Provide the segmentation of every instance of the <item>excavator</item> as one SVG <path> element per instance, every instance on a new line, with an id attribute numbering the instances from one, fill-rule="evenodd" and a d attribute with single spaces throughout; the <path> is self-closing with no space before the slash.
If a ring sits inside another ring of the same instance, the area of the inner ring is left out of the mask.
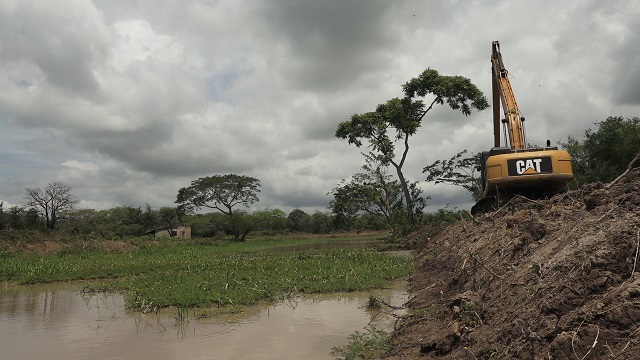
<path id="1" fill-rule="evenodd" d="M 498 41 L 493 41 L 491 58 L 492 80 L 494 147 L 481 153 L 480 169 L 483 189 L 483 197 L 470 209 L 473 215 L 489 211 L 504 203 L 517 194 L 534 198 L 549 196 L 560 191 L 573 179 L 573 175 L 571 158 L 568 152 L 551 146 L 548 139 L 545 147 L 533 146 L 528 146 L 525 133 L 525 119 L 520 112 L 509 78 L 509 74 L 504 65 Z M 501 124 L 504 131 L 504 142 L 501 146 Z M 500 117 L 502 108 L 504 117 Z"/>

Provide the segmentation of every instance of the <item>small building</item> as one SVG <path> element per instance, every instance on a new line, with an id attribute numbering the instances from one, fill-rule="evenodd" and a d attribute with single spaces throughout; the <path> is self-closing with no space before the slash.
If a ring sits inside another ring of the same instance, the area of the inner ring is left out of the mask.
<path id="1" fill-rule="evenodd" d="M 154 238 L 165 237 L 175 237 L 181 239 L 191 239 L 191 226 L 179 226 L 171 229 L 171 233 L 165 228 L 155 229 L 146 233 L 154 236 Z"/>

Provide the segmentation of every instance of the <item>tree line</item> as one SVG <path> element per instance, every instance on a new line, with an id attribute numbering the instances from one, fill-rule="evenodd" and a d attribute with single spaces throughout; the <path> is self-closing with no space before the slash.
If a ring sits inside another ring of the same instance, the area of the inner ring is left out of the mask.
<path id="1" fill-rule="evenodd" d="M 300 209 L 295 209 L 287 214 L 279 209 L 268 209 L 251 212 L 236 211 L 234 217 L 235 223 L 230 223 L 228 216 L 218 212 L 182 214 L 178 217 L 167 216 L 167 213 L 174 212 L 177 208 L 165 207 L 154 209 L 147 204 L 143 206 L 120 206 L 105 210 L 83 209 L 70 209 L 62 214 L 53 230 L 48 230 L 80 235 L 89 235 L 101 238 L 121 238 L 148 234 L 150 230 L 172 228 L 179 226 L 190 226 L 194 237 L 221 238 L 229 236 L 236 239 L 234 232 L 235 228 L 244 226 L 245 236 L 250 232 L 263 235 L 273 235 L 293 233 L 328 234 L 345 230 L 383 230 L 384 226 L 368 215 L 364 214 L 348 227 L 338 226 L 334 215 L 328 212 L 317 211 L 308 213 Z M 6 207 L 0 202 L 0 230 L 36 230 L 43 231 L 47 229 L 45 217 L 37 209 L 18 206 Z M 238 241 L 245 240 L 238 237 Z"/>

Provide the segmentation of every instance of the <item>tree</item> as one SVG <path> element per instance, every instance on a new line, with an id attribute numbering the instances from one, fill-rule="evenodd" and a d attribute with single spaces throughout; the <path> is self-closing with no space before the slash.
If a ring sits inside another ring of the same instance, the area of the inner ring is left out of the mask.
<path id="1" fill-rule="evenodd" d="M 482 180 L 478 173 L 478 169 L 480 165 L 480 154 L 472 154 L 466 157 L 462 157 L 467 153 L 467 150 L 463 150 L 448 160 L 438 160 L 432 164 L 424 168 L 422 172 L 428 174 L 426 181 L 438 183 L 450 184 L 463 187 L 474 201 L 478 201 L 482 196 L 483 192 L 482 185 Z"/>
<path id="2" fill-rule="evenodd" d="M 286 215 L 282 210 L 278 209 L 267 209 L 260 211 L 254 211 L 252 215 L 254 219 L 254 230 L 275 231 L 281 231 L 287 229 L 288 219 Z"/>
<path id="3" fill-rule="evenodd" d="M 73 210 L 78 201 L 75 198 L 71 193 L 71 188 L 58 182 L 50 183 L 43 188 L 26 188 L 26 201 L 24 205 L 38 209 L 45 219 L 47 229 L 54 229 L 64 212 Z"/>
<path id="4" fill-rule="evenodd" d="M 17 230 L 21 230 L 26 229 L 25 219 L 26 215 L 25 209 L 19 206 L 14 205 L 10 208 L 8 213 L 9 217 L 9 222 L 7 227 L 13 229 Z M 32 210 L 33 208 L 29 209 Z"/>
<path id="5" fill-rule="evenodd" d="M 628 165 L 640 151 L 640 117 L 627 118 L 610 116 L 604 121 L 595 123 L 599 128 L 595 131 L 586 129 L 583 142 L 568 136 L 567 143 L 559 143 L 571 153 L 576 186 L 580 186 L 585 183 L 598 181 L 607 182 L 612 180 L 625 171 Z"/>
<path id="6" fill-rule="evenodd" d="M 139 219 L 139 223 L 143 231 L 143 233 L 153 229 L 160 222 L 159 217 L 158 211 L 154 210 L 148 203 L 146 203 L 144 212 L 141 213 Z"/>
<path id="7" fill-rule="evenodd" d="M 173 231 L 180 223 L 182 219 L 183 213 L 181 208 L 169 207 L 163 207 L 158 210 L 158 218 L 159 222 L 163 229 L 167 230 L 170 237 L 175 236 Z"/>
<path id="8" fill-rule="evenodd" d="M 403 192 L 407 214 L 410 224 L 415 224 L 414 212 L 409 185 L 402 170 L 406 160 L 409 148 L 409 138 L 416 133 L 421 126 L 425 116 L 435 105 L 447 103 L 451 109 L 461 111 L 466 117 L 471 114 L 472 109 L 483 110 L 489 106 L 486 98 L 483 94 L 469 79 L 459 76 L 445 76 L 432 69 L 427 69 L 419 76 L 410 80 L 403 86 L 404 98 L 394 98 L 378 106 L 374 112 L 352 115 L 351 120 L 339 124 L 335 133 L 336 137 L 348 140 L 349 144 L 353 144 L 360 148 L 365 140 L 381 162 L 391 164 L 395 169 Z M 397 142 L 402 142 L 403 149 L 399 155 L 395 154 Z M 428 106 L 421 100 L 414 99 L 430 97 L 430 102 Z"/>
<path id="9" fill-rule="evenodd" d="M 289 213 L 288 218 L 289 226 L 292 231 L 296 232 L 300 232 L 304 230 L 304 225 L 309 217 L 307 213 L 300 209 L 294 209 Z"/>
<path id="10" fill-rule="evenodd" d="M 586 183 L 595 181 L 589 173 L 587 165 L 587 155 L 584 144 L 571 136 L 568 136 L 567 142 L 565 143 L 560 142 L 560 145 L 570 153 L 572 162 L 572 168 L 574 175 L 573 181 L 569 184 L 569 188 L 578 188 Z"/>
<path id="11" fill-rule="evenodd" d="M 246 222 L 242 221 L 235 221 L 236 212 L 233 209 L 238 206 L 243 206 L 247 207 L 259 200 L 257 195 L 260 191 L 260 181 L 256 178 L 231 174 L 229 175 L 217 175 L 208 177 L 200 178 L 191 182 L 191 186 L 182 188 L 178 192 L 176 203 L 178 203 L 181 211 L 187 212 L 191 212 L 204 207 L 215 209 L 228 216 L 229 223 L 233 233 L 235 241 L 243 241 L 246 234 L 243 236 L 245 230 L 238 227 Z"/>
<path id="12" fill-rule="evenodd" d="M 120 206 L 105 211 L 106 219 L 102 220 L 108 223 L 102 225 L 103 228 L 107 229 L 116 236 L 138 236 L 143 234 L 150 229 L 145 228 L 142 224 L 143 211 L 140 207 L 126 206 Z"/>
<path id="13" fill-rule="evenodd" d="M 319 211 L 315 211 L 307 220 L 306 231 L 316 234 L 325 234 L 329 233 L 334 230 L 332 217 L 328 214 Z"/>
<path id="14" fill-rule="evenodd" d="M 0 230 L 4 230 L 6 227 L 6 223 L 4 209 L 3 211 L 4 202 L 2 201 L 0 201 Z"/>
<path id="15" fill-rule="evenodd" d="M 335 218 L 337 228 L 346 226 L 350 228 L 354 225 L 362 213 L 369 214 L 384 224 L 394 237 L 397 238 L 407 233 L 412 227 L 406 226 L 406 212 L 404 204 L 403 190 L 398 181 L 394 181 L 387 173 L 387 165 L 376 161 L 376 156 L 369 156 L 366 163 L 362 168 L 365 172 L 355 174 L 349 181 L 343 180 L 339 186 L 333 189 L 333 199 L 329 206 Z M 420 213 L 426 204 L 421 189 L 417 187 L 417 183 L 411 183 L 409 187 L 411 203 L 414 208 L 413 213 Z"/>

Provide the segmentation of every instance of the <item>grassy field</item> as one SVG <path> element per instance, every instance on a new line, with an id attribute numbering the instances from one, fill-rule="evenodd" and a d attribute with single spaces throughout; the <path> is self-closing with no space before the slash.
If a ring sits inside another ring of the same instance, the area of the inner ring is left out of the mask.
<path id="1" fill-rule="evenodd" d="M 6 251 L 0 253 L 0 281 L 11 284 L 23 284 L 60 281 L 86 281 L 86 291 L 109 290 L 124 293 L 129 308 L 144 311 L 154 311 L 163 307 L 223 307 L 231 305 L 249 305 L 264 301 L 273 301 L 300 293 L 364 290 L 385 287 L 393 280 L 406 276 L 410 270 L 410 262 L 408 258 L 377 251 L 376 246 L 381 243 L 379 234 L 370 236 L 319 238 L 295 237 L 254 239 L 244 243 L 230 243 L 205 240 L 147 242 L 133 239 L 128 246 L 121 246 L 116 250 L 105 251 L 105 244 L 90 242 L 71 242 L 45 253 Z"/>

